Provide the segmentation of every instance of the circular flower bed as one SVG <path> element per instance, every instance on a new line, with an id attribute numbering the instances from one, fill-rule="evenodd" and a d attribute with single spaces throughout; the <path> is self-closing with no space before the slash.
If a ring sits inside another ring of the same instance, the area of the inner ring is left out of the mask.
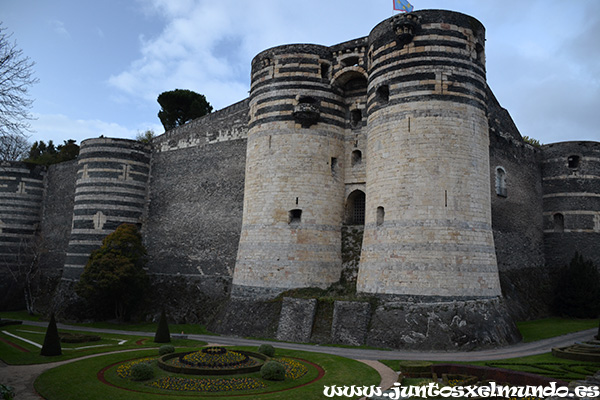
<path id="1" fill-rule="evenodd" d="M 251 366 L 257 364 L 248 355 L 235 351 L 229 351 L 223 347 L 208 347 L 200 350 L 200 351 L 180 356 L 177 360 L 182 364 L 194 367 L 215 369 L 234 368 L 245 366 Z"/>

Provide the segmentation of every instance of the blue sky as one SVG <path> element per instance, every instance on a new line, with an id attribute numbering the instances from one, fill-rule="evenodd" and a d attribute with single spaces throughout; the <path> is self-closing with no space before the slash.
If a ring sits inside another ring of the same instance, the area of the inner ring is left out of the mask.
<path id="1" fill-rule="evenodd" d="M 393 15 L 392 0 L 306 0 L 299 2 L 276 0 L 235 1 L 229 0 L 0 0 L 0 21 L 26 55 L 35 63 L 35 76 L 40 80 L 29 92 L 34 101 L 31 141 L 52 139 L 56 144 L 68 139 L 80 140 L 100 136 L 133 138 L 139 132 L 151 129 L 160 134 L 163 130 L 157 115 L 159 108 L 156 98 L 163 91 L 181 88 L 204 94 L 216 110 L 248 97 L 250 62 L 257 53 L 269 47 L 291 43 L 312 43 L 331 45 L 367 35 L 377 23 Z M 486 26 L 487 36 L 486 49 L 488 82 L 502 106 L 508 109 L 522 134 L 536 138 L 545 143 L 573 140 L 600 140 L 600 24 L 600 1 L 594 0 L 521 0 L 490 1 L 478 0 L 413 0 L 414 9 L 447 9 L 472 15 Z"/>

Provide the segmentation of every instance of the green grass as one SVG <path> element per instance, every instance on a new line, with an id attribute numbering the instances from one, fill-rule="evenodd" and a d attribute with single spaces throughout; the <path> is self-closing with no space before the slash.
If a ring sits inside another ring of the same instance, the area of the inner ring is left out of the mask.
<path id="1" fill-rule="evenodd" d="M 517 322 L 517 326 L 523 337 L 523 342 L 531 342 L 554 337 L 570 333 L 594 328 L 598 328 L 598 319 L 577 319 L 555 318 L 547 318 L 538 320 Z"/>
<path id="2" fill-rule="evenodd" d="M 60 343 L 63 351 L 61 356 L 47 357 L 40 355 L 40 348 L 4 333 L 7 332 L 36 343 L 43 344 L 46 328 L 26 325 L 11 325 L 0 328 L 0 337 L 29 351 L 23 352 L 0 340 L 0 359 L 10 365 L 26 365 L 53 362 L 76 358 L 92 354 L 96 354 L 111 351 L 146 348 L 157 348 L 161 345 L 153 342 L 153 337 L 110 334 L 97 334 L 102 337 L 102 341 L 82 343 Z M 177 339 L 172 341 L 173 346 L 200 346 L 206 343 L 197 341 Z M 59 332 L 68 332 L 89 334 L 90 333 L 59 329 Z M 141 346 L 135 343 L 139 341 L 145 339 Z M 126 339 L 124 345 L 118 343 Z M 103 347 L 90 347 L 101 345 Z"/>
<path id="3" fill-rule="evenodd" d="M 153 322 L 131 323 L 123 323 L 104 321 L 106 322 L 78 323 L 69 323 L 68 325 L 85 327 L 99 329 L 105 329 L 129 331 L 144 332 L 155 332 L 158 324 Z M 184 332 L 186 334 L 196 334 L 215 335 L 207 330 L 203 325 L 195 324 L 169 324 L 171 334 Z M 0 312 L 0 318 L 5 319 L 9 319 L 40 322 L 46 320 L 37 315 L 30 315 L 25 311 L 13 311 L 9 312 Z"/>
<path id="4" fill-rule="evenodd" d="M 126 398 L 130 400 L 173 400 L 190 397 L 197 398 L 210 398 L 216 396 L 228 398 L 223 392 L 214 394 L 179 392 L 154 391 L 154 389 L 146 388 L 141 383 L 125 382 L 114 373 L 115 368 L 109 369 L 105 375 L 108 381 L 118 383 L 134 390 L 143 388 L 154 393 L 141 393 L 129 391 L 104 384 L 97 379 L 98 371 L 107 366 L 134 358 L 153 355 L 156 351 L 139 351 L 130 353 L 106 355 L 74 362 L 45 372 L 35 382 L 35 389 L 48 400 L 105 400 Z M 257 391 L 233 392 L 237 394 L 248 394 L 237 398 L 243 399 L 286 400 L 301 400 L 322 398 L 324 385 L 378 385 L 380 377 L 375 370 L 357 361 L 332 355 L 277 349 L 277 356 L 295 357 L 311 361 L 321 366 L 325 371 L 324 377 L 315 383 L 285 391 L 274 393 L 264 393 L 259 395 Z M 312 380 L 317 374 L 313 369 L 308 375 L 296 381 L 278 382 L 269 383 L 269 391 L 282 390 Z"/>

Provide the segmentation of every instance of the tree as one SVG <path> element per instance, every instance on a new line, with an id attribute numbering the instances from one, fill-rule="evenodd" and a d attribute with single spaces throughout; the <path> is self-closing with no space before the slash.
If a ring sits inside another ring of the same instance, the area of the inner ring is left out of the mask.
<path id="1" fill-rule="evenodd" d="M 19 161 L 25 158 L 28 154 L 31 145 L 24 136 L 14 135 L 0 135 L 0 161 Z"/>
<path id="2" fill-rule="evenodd" d="M 75 140 L 70 139 L 62 144 L 55 147 L 52 140 L 49 141 L 47 145 L 44 141 L 34 142 L 29 151 L 29 157 L 24 160 L 24 161 L 40 165 L 50 165 L 65 161 L 76 159 L 79 153 L 80 147 L 77 145 Z"/>
<path id="3" fill-rule="evenodd" d="M 140 142 L 150 144 L 152 141 L 156 136 L 154 131 L 150 129 L 148 129 L 144 132 L 139 132 L 136 136 L 136 140 Z"/>
<path id="4" fill-rule="evenodd" d="M 136 227 L 130 224 L 122 224 L 104 239 L 100 248 L 93 251 L 75 288 L 77 294 L 89 301 L 100 314 L 112 311 L 117 319 L 122 321 L 128 319 L 133 309 L 143 298 L 148 285 L 148 279 L 144 268 L 146 260 L 146 250 L 142 243 L 141 236 Z"/>
<path id="5" fill-rule="evenodd" d="M 168 323 L 164 309 L 163 309 L 161 313 L 154 339 L 154 343 L 167 343 L 171 341 L 169 328 Z"/>
<path id="6" fill-rule="evenodd" d="M 26 137 L 25 132 L 31 130 L 28 121 L 32 119 L 29 110 L 34 102 L 28 98 L 28 91 L 30 86 L 38 82 L 33 76 L 32 70 L 35 64 L 29 58 L 24 56 L 22 50 L 17 47 L 16 42 L 11 42 L 11 34 L 7 34 L 5 28 L 0 24 L 0 138 L 8 137 Z"/>
<path id="7" fill-rule="evenodd" d="M 157 100 L 161 107 L 158 115 L 166 131 L 182 125 L 191 120 L 205 115 L 211 113 L 213 109 L 206 99 L 204 95 L 199 94 L 189 90 L 179 89 L 174 89 L 176 90 L 164 92 L 159 95 Z"/>
<path id="8" fill-rule="evenodd" d="M 56 323 L 54 313 L 52 313 L 48 327 L 45 336 L 40 355 L 45 356 L 58 356 L 62 354 L 60 339 L 58 332 Z"/>
<path id="9" fill-rule="evenodd" d="M 556 291 L 555 306 L 556 311 L 561 315 L 579 318 L 597 318 L 600 312 L 600 274 L 592 262 L 583 258 L 584 257 L 576 252 L 569 265 L 563 268 L 560 272 Z"/>
<path id="10" fill-rule="evenodd" d="M 40 288 L 40 284 L 39 280 L 40 270 L 38 265 L 40 258 L 44 257 L 47 251 L 41 238 L 36 237 L 25 239 L 21 239 L 12 254 L 15 258 L 0 259 L 0 267 L 7 270 L 12 278 L 15 286 L 23 290 L 25 305 L 26 309 L 30 315 L 34 315 L 36 295 Z"/>
<path id="11" fill-rule="evenodd" d="M 542 145 L 538 139 L 532 138 L 528 136 L 524 136 L 522 137 L 523 141 L 524 141 L 529 144 L 536 147 L 541 147 Z"/>

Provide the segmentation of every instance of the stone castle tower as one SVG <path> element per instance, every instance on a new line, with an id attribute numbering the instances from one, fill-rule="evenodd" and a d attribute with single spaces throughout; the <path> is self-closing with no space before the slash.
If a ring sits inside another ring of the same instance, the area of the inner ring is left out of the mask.
<path id="1" fill-rule="evenodd" d="M 148 252 L 147 271 L 152 287 L 148 310 L 166 309 L 176 321 L 206 324 L 213 332 L 302 342 L 335 343 L 421 349 L 469 349 L 517 342 L 519 333 L 512 321 L 549 315 L 553 272 L 568 263 L 576 250 L 600 267 L 600 142 L 565 142 L 536 147 L 524 142 L 508 111 L 502 108 L 485 80 L 485 28 L 475 18 L 451 11 L 425 10 L 393 16 L 377 25 L 368 36 L 332 46 L 301 44 L 279 46 L 259 53 L 252 62 L 250 98 L 169 131 L 147 144 L 125 139 L 98 138 L 82 141 L 79 158 L 46 168 L 21 162 L 0 162 L 0 266 L 0 309 L 22 308 L 23 284 L 14 278 L 37 261 L 37 308 L 72 318 L 89 318 L 89 309 L 73 291 L 90 253 L 122 222 L 139 226 Z M 291 289 L 314 287 L 325 289 L 338 282 L 325 297 Z M 330 294 L 343 285 L 344 295 Z"/>
<path id="2" fill-rule="evenodd" d="M 243 224 L 234 279 L 233 295 L 278 293 L 288 289 L 311 286 L 325 287 L 339 279 L 341 270 L 341 225 L 349 218 L 364 219 L 365 229 L 356 291 L 374 294 L 472 298 L 500 296 L 500 290 L 491 223 L 487 106 L 484 45 L 485 28 L 473 17 L 446 11 L 421 11 L 392 18 L 377 25 L 368 37 L 329 47 L 310 45 L 288 45 L 266 50 L 253 59 Z"/>

